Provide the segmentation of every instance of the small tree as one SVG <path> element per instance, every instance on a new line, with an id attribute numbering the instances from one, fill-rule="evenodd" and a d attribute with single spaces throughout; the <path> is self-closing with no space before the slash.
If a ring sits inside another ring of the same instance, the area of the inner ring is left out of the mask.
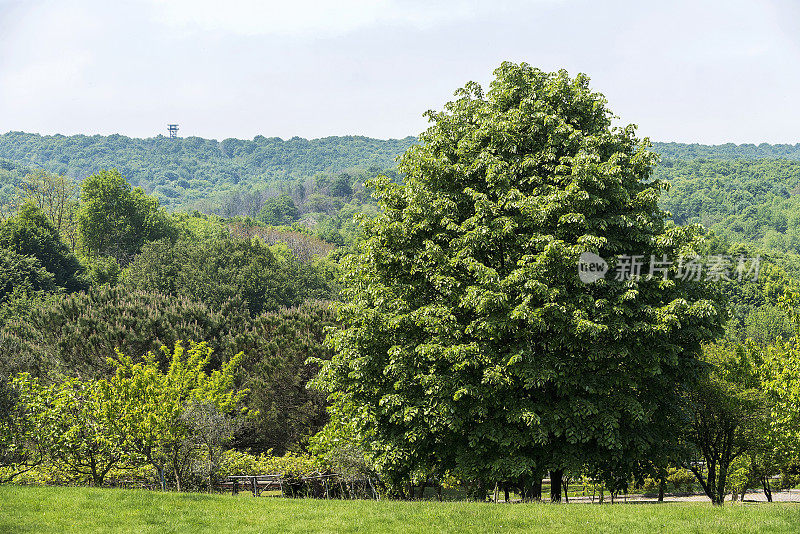
<path id="1" fill-rule="evenodd" d="M 275 226 L 284 225 L 290 225 L 299 218 L 299 212 L 293 200 L 289 195 L 283 195 L 275 196 L 267 199 L 259 212 L 258 218 L 267 224 Z"/>
<path id="2" fill-rule="evenodd" d="M 86 284 L 82 278 L 83 268 L 76 257 L 62 240 L 57 229 L 38 207 L 30 203 L 24 203 L 14 216 L 0 223 L 0 247 L 7 248 L 21 255 L 35 257 L 47 271 L 53 275 L 56 284 L 63 287 L 69 291 L 73 291 L 85 288 Z"/>
<path id="3" fill-rule="evenodd" d="M 44 411 L 42 389 L 37 380 L 24 372 L 11 379 L 0 374 L 0 483 L 9 482 L 19 475 L 42 463 L 47 453 L 47 446 L 40 426 L 36 424 L 37 416 Z"/>
<path id="4" fill-rule="evenodd" d="M 75 248 L 76 231 L 74 218 L 77 201 L 77 195 L 79 188 L 75 180 L 64 175 L 52 174 L 42 170 L 38 170 L 23 177 L 19 186 L 21 199 L 25 202 L 32 203 L 45 213 L 62 237 L 70 244 L 73 252 Z"/>
<path id="5" fill-rule="evenodd" d="M 694 460 L 687 462 L 686 467 L 692 471 L 706 494 L 715 505 L 722 505 L 727 491 L 727 480 L 732 462 L 747 451 L 755 451 L 768 417 L 768 407 L 759 377 L 760 356 L 754 346 L 735 346 L 709 345 L 704 350 L 705 360 L 710 367 L 709 374 L 688 392 L 687 403 L 690 415 L 687 437 L 695 452 Z"/>
<path id="6" fill-rule="evenodd" d="M 44 431 L 49 456 L 58 464 L 72 474 L 80 476 L 88 476 L 93 486 L 101 486 L 108 472 L 122 461 L 124 457 L 123 445 L 125 439 L 112 431 L 114 423 L 120 416 L 108 396 L 109 390 L 98 381 L 69 378 L 42 391 L 46 407 L 35 419 L 35 423 Z"/>
<path id="7" fill-rule="evenodd" d="M 220 412 L 216 405 L 208 401 L 202 400 L 198 401 L 191 401 L 182 416 L 182 421 L 188 424 L 191 434 L 188 439 L 188 445 L 201 448 L 205 455 L 205 476 L 208 486 L 208 492 L 212 491 L 221 456 L 224 451 L 224 445 L 230 441 L 236 428 L 235 419 L 231 416 Z"/>
<path id="8" fill-rule="evenodd" d="M 212 405 L 220 414 L 237 415 L 237 406 L 247 392 L 234 390 L 234 376 L 244 354 L 239 352 L 219 369 L 209 373 L 205 371 L 213 351 L 204 343 L 191 343 L 187 351 L 181 342 L 177 342 L 172 353 L 166 346 L 161 350 L 170 363 L 166 373 L 160 369 L 157 356 L 152 352 L 148 353 L 143 362 L 135 363 L 130 357 L 118 352 L 117 357 L 110 360 L 116 367 L 116 375 L 105 384 L 107 397 L 114 400 L 108 406 L 109 414 L 120 414 L 115 419 L 114 430 L 118 436 L 124 439 L 124 446 L 130 454 L 141 457 L 157 471 L 162 489 L 166 488 L 165 470 L 168 466 L 173 472 L 176 489 L 183 490 L 187 462 L 194 449 L 185 445 L 191 442 L 193 430 L 185 413 L 193 405 Z"/>
<path id="9" fill-rule="evenodd" d="M 765 389 L 770 401 L 770 412 L 768 431 L 768 443 L 772 444 L 770 454 L 766 456 L 769 466 L 783 470 L 793 464 L 797 464 L 800 454 L 800 338 L 794 337 L 790 341 L 781 343 L 769 349 L 764 368 Z"/>

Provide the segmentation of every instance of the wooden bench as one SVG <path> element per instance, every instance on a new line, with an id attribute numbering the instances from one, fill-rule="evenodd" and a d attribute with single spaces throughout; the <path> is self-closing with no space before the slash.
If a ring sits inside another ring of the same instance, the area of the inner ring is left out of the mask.
<path id="1" fill-rule="evenodd" d="M 254 497 L 258 497 L 263 491 L 278 490 L 283 490 L 282 479 L 281 475 L 237 475 L 228 477 L 224 481 L 218 482 L 216 486 L 223 489 L 230 489 L 233 495 L 238 494 L 239 490 L 250 490 Z"/>

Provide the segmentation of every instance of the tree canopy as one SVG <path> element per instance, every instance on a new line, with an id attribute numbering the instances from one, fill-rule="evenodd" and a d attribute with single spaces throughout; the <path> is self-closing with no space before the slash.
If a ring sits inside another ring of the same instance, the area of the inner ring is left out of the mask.
<path id="1" fill-rule="evenodd" d="M 0 247 L 11 250 L 20 255 L 36 258 L 43 268 L 53 276 L 55 284 L 64 288 L 70 292 L 87 287 L 82 277 L 84 269 L 76 257 L 62 240 L 57 230 L 52 223 L 39 208 L 32 204 L 26 202 L 15 215 L 0 223 Z"/>
<path id="2" fill-rule="evenodd" d="M 254 316 L 264 311 L 273 311 L 283 306 L 296 306 L 308 298 L 331 298 L 330 283 L 314 265 L 298 261 L 290 251 L 280 257 L 258 238 L 246 239 L 229 236 L 203 240 L 192 236 L 185 236 L 175 242 L 164 240 L 148 243 L 123 273 L 122 284 L 131 290 L 154 291 L 186 298 L 198 299 L 218 310 L 226 300 L 237 298 L 245 302 Z"/>
<path id="3" fill-rule="evenodd" d="M 623 254 L 674 258 L 691 251 L 698 229 L 669 227 L 657 204 L 662 183 L 651 179 L 656 156 L 634 135 L 634 127 L 611 128 L 611 114 L 602 95 L 591 91 L 585 75 L 570 78 L 566 72 L 546 73 L 524 64 L 503 63 L 486 94 L 478 84 L 469 82 L 441 112 L 428 112 L 431 126 L 399 161 L 404 185 L 384 180 L 375 183 L 382 211 L 366 228 L 366 242 L 348 262 L 340 316 L 344 328 L 332 337 L 336 353 L 320 376 L 333 398 L 369 437 L 378 465 L 397 482 L 409 480 L 415 472 L 456 473 L 476 479 L 532 480 L 550 469 L 556 478 L 564 468 L 582 465 L 608 479 L 630 471 L 632 464 L 667 435 L 679 402 L 680 386 L 694 380 L 701 343 L 717 334 L 723 313 L 714 293 L 705 284 L 658 276 L 582 283 L 576 274 L 579 255 L 588 251 L 609 259 L 612 272 L 619 264 L 613 257 Z"/>
<path id="4" fill-rule="evenodd" d="M 140 188 L 133 188 L 117 170 L 99 172 L 85 179 L 81 186 L 81 204 L 77 214 L 77 221 L 81 249 L 89 256 L 111 256 L 121 264 L 127 264 L 146 242 L 176 236 L 176 230 L 156 199 L 149 196 Z"/>

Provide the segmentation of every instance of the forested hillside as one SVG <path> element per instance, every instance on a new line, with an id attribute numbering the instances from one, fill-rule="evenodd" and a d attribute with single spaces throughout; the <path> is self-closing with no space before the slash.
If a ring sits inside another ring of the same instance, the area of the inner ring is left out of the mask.
<path id="1" fill-rule="evenodd" d="M 716 159 L 769 159 L 782 158 L 800 160 L 800 143 L 794 144 L 777 144 L 773 145 L 762 143 L 758 145 L 750 144 L 744 144 L 738 145 L 731 143 L 719 145 L 708 145 L 667 142 L 654 142 L 653 149 L 660 154 L 663 159 L 680 159 L 684 160 L 697 158 Z"/>
<path id="2" fill-rule="evenodd" d="M 770 251 L 799 253 L 800 247 L 800 161 L 785 159 L 714 159 L 662 160 L 654 175 L 670 183 L 670 190 L 662 196 L 661 205 L 671 213 L 677 224 L 701 223 L 729 242 L 747 242 Z"/>
<path id="3" fill-rule="evenodd" d="M 229 191 L 263 187 L 268 182 L 312 176 L 321 172 L 334 173 L 352 168 L 372 168 L 377 171 L 394 167 L 396 158 L 416 140 L 411 137 L 399 140 L 381 140 L 355 136 L 335 137 L 309 140 L 296 137 L 286 140 L 258 136 L 252 140 L 226 139 L 221 141 L 192 137 L 172 139 L 161 136 L 143 139 L 114 135 L 109 136 L 61 135 L 45 136 L 20 132 L 10 132 L 0 136 L 0 157 L 27 167 L 37 167 L 80 180 L 100 170 L 115 168 L 133 184 L 156 196 L 163 205 L 172 208 L 184 205 L 207 207 L 212 205 L 199 202 Z"/>
<path id="4" fill-rule="evenodd" d="M 49 136 L 11 131 L 0 136 L 0 205 L 8 205 L 21 178 L 37 168 L 80 180 L 100 170 L 115 168 L 133 185 L 156 197 L 167 210 L 196 210 L 225 217 L 246 216 L 273 225 L 291 225 L 298 222 L 339 245 L 345 240 L 340 231 L 358 211 L 374 212 L 374 205 L 362 183 L 380 173 L 388 173 L 397 180 L 402 179 L 394 172 L 395 158 L 416 142 L 415 136 L 396 141 L 350 136 L 308 140 L 297 137 L 287 140 L 259 136 L 252 140 L 227 139 L 219 141 L 194 137 L 173 139 L 161 136 L 140 140 L 119 135 L 103 136 Z M 662 157 L 655 176 L 671 183 L 671 190 L 662 196 L 662 206 L 672 213 L 678 224 L 701 223 L 728 241 L 751 243 L 768 250 L 795 253 L 800 252 L 800 213 L 796 196 L 800 182 L 800 145 L 742 144 L 706 145 L 673 143 L 654 143 L 653 148 Z"/>

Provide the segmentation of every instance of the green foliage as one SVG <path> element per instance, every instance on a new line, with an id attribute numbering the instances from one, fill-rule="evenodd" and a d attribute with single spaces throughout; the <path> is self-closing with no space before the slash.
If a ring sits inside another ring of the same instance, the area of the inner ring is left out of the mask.
<path id="1" fill-rule="evenodd" d="M 122 288 L 99 287 L 84 293 L 63 295 L 31 303 L 28 309 L 12 318 L 0 332 L 0 373 L 31 372 L 50 382 L 59 380 L 61 374 L 106 378 L 114 371 L 105 358 L 117 349 L 136 359 L 149 352 L 160 355 L 164 346 L 171 347 L 179 340 L 204 339 L 215 352 L 210 366 L 215 370 L 243 350 L 247 356 L 239 379 L 242 386 L 252 389 L 247 406 L 260 414 L 236 429 L 237 445 L 259 451 L 273 449 L 277 451 L 296 450 L 326 422 L 324 394 L 306 388 L 306 383 L 318 370 L 317 364 L 306 364 L 307 358 L 329 359 L 329 350 L 323 346 L 325 328 L 333 324 L 333 312 L 325 302 L 307 302 L 296 308 L 287 308 L 253 317 L 240 301 L 225 301 L 217 310 L 198 300 Z"/>
<path id="2" fill-rule="evenodd" d="M 239 407 L 248 390 L 235 388 L 235 379 L 243 354 L 239 353 L 215 370 L 208 370 L 213 351 L 204 343 L 191 343 L 187 351 L 179 341 L 172 350 L 163 346 L 161 359 L 151 352 L 139 363 L 117 351 L 117 357 L 109 359 L 117 370 L 111 378 L 83 380 L 71 377 L 43 388 L 25 372 L 16 376 L 9 389 L 3 381 L 0 399 L 7 410 L 0 421 L 0 449 L 4 476 L 8 477 L 7 469 L 40 464 L 46 455 L 47 461 L 40 473 L 51 480 L 67 475 L 66 481 L 80 481 L 87 477 L 93 485 L 100 485 L 114 467 L 130 469 L 146 464 L 155 468 L 163 489 L 167 484 L 164 473 L 170 473 L 178 490 L 186 487 L 190 475 L 195 472 L 193 463 L 203 461 L 208 465 L 203 473 L 209 488 L 216 475 L 220 448 L 232 437 L 233 423 L 248 410 Z M 33 464 L 34 451 L 39 451 Z"/>
<path id="3" fill-rule="evenodd" d="M 794 145 L 786 144 L 779 144 L 771 145 L 767 143 L 762 143 L 758 145 L 750 144 L 737 145 L 733 143 L 729 143 L 718 145 L 706 145 L 696 144 L 655 142 L 654 148 L 664 159 L 677 160 L 681 161 L 699 159 L 746 159 L 750 160 L 769 159 L 781 159 L 800 160 L 800 142 Z"/>
<path id="4" fill-rule="evenodd" d="M 81 202 L 77 215 L 77 224 L 81 249 L 86 256 L 112 256 L 121 264 L 127 264 L 146 242 L 175 236 L 176 228 L 167 214 L 159 206 L 158 200 L 149 196 L 140 188 L 133 188 L 115 168 L 109 171 L 104 170 L 90 176 L 82 182 L 80 197 Z"/>
<path id="5" fill-rule="evenodd" d="M 656 204 L 662 183 L 650 180 L 655 157 L 634 135 L 633 128 L 611 129 L 611 115 L 602 96 L 589 90 L 587 77 L 569 78 L 565 72 L 545 73 L 524 65 L 502 64 L 486 96 L 478 85 L 470 82 L 442 112 L 429 112 L 432 125 L 399 161 L 406 185 L 399 186 L 386 179 L 375 182 L 382 212 L 366 228 L 367 238 L 358 255 L 347 259 L 343 301 L 339 309 L 344 328 L 331 337 L 337 354 L 320 375 L 332 398 L 349 406 L 361 432 L 372 432 L 378 467 L 393 485 L 409 480 L 418 471 L 444 474 L 451 470 L 468 479 L 515 480 L 542 475 L 548 469 L 583 468 L 610 479 L 626 478 L 635 463 L 674 432 L 680 387 L 695 379 L 701 342 L 717 336 L 723 311 L 706 285 L 672 279 L 608 280 L 585 286 L 577 277 L 577 259 L 585 250 L 610 258 L 619 253 L 677 257 L 697 241 L 697 228 L 669 228 Z"/>
<path id="6" fill-rule="evenodd" d="M 268 226 L 255 225 L 236 220 L 228 226 L 232 235 L 242 238 L 249 239 L 256 237 L 268 245 L 282 245 L 289 249 L 296 258 L 304 262 L 313 262 L 329 255 L 336 247 L 332 244 L 307 233 L 293 229 L 279 228 Z M 333 280 L 337 276 L 325 276 L 329 280 Z"/>
<path id="7" fill-rule="evenodd" d="M 702 464 L 695 461 L 690 462 L 686 465 L 695 475 L 707 496 L 717 505 L 722 505 L 729 486 L 728 477 L 733 461 L 745 453 L 758 451 L 765 444 L 770 406 L 763 392 L 760 371 L 764 356 L 758 348 L 750 344 L 743 346 L 708 345 L 704 350 L 705 360 L 710 367 L 709 373 L 688 391 L 686 402 L 691 419 L 687 429 L 687 439 L 694 448 L 694 458 L 703 460 Z"/>
<path id="8" fill-rule="evenodd" d="M 780 463 L 784 469 L 791 463 L 797 463 L 800 458 L 800 408 L 800 347 L 798 347 L 798 338 L 794 337 L 788 341 L 776 345 L 768 350 L 764 368 L 764 389 L 770 401 L 770 449 L 781 459 Z"/>
<path id="9" fill-rule="evenodd" d="M 800 206 L 797 195 L 800 185 L 800 161 L 784 160 L 701 160 L 665 161 L 657 168 L 656 176 L 669 182 L 671 186 L 661 203 L 664 208 L 672 213 L 677 224 L 701 223 L 729 241 L 751 243 L 765 250 L 797 254 L 800 250 Z"/>
<path id="10" fill-rule="evenodd" d="M 40 431 L 42 440 L 48 455 L 57 466 L 65 471 L 72 479 L 86 475 L 94 486 L 102 485 L 107 473 L 124 459 L 123 437 L 114 434 L 113 429 L 118 419 L 123 415 L 112 408 L 107 390 L 101 382 L 93 380 L 85 381 L 73 378 L 50 386 L 39 393 L 43 397 L 42 408 L 33 418 L 33 423 Z"/>
<path id="11" fill-rule="evenodd" d="M 54 275 L 45 269 L 37 258 L 30 256 L 24 256 L 6 248 L 0 248 L 0 307 L 4 306 L 12 297 L 15 292 L 41 292 L 52 291 L 56 289 Z"/>
<path id="12" fill-rule="evenodd" d="M 119 282 L 122 270 L 117 260 L 111 256 L 92 256 L 83 258 L 83 263 L 86 269 L 86 277 L 94 287 L 105 285 L 114 286 Z"/>
<path id="13" fill-rule="evenodd" d="M 241 401 L 247 390 L 234 390 L 235 375 L 244 353 L 234 356 L 218 370 L 207 373 L 206 369 L 211 359 L 212 351 L 205 343 L 191 343 L 187 351 L 181 343 L 175 343 L 174 352 L 164 346 L 161 353 L 170 362 L 167 371 L 162 371 L 158 358 L 152 351 L 139 363 L 119 352 L 112 361 L 116 368 L 116 373 L 112 379 L 100 382 L 104 397 L 109 400 L 104 406 L 104 414 L 113 424 L 112 435 L 121 440 L 125 449 L 131 454 L 142 458 L 158 471 L 163 488 L 166 484 L 164 473 L 168 465 L 171 469 L 179 492 L 184 487 L 189 463 L 197 447 L 197 439 L 192 439 L 196 431 L 184 415 L 191 406 L 198 403 L 211 405 L 221 414 L 236 415 Z"/>
<path id="14" fill-rule="evenodd" d="M 251 140 L 226 139 L 221 142 L 193 137 L 173 139 L 162 137 L 138 139 L 118 135 L 106 136 L 43 136 L 18 132 L 0 135 L 0 157 L 12 160 L 6 164 L 14 169 L 34 163 L 51 172 L 63 174 L 79 179 L 109 168 L 116 168 L 135 185 L 158 196 L 162 204 L 172 207 L 201 207 L 205 200 L 226 192 L 240 190 L 260 185 L 267 181 L 284 181 L 326 172 L 336 173 L 355 167 L 384 169 L 394 167 L 394 158 L 416 141 L 411 137 L 399 140 L 381 140 L 355 136 L 333 137 L 310 140 L 297 137 L 287 140 L 258 136 Z M 15 176 L 21 171 L 13 170 Z"/>
<path id="15" fill-rule="evenodd" d="M 4 373 L 0 373 L 0 483 L 5 483 L 24 473 L 42 462 L 48 452 L 41 427 L 37 425 L 37 414 L 41 413 L 44 407 L 42 389 L 36 380 L 25 374 L 11 378 Z"/>
<path id="16" fill-rule="evenodd" d="M 176 212 L 171 215 L 181 232 L 191 235 L 200 240 L 205 240 L 223 237 L 228 234 L 228 227 L 224 220 L 217 216 L 204 214 L 194 209 L 192 213 L 180 212 Z"/>
<path id="17" fill-rule="evenodd" d="M 163 346 L 171 346 L 179 340 L 194 339 L 209 339 L 220 358 L 230 358 L 235 354 L 224 339 L 239 325 L 247 324 L 248 312 L 239 304 L 229 302 L 213 310 L 207 305 L 190 298 L 176 298 L 158 293 L 106 287 L 99 287 L 86 292 L 55 296 L 35 304 L 24 314 L 9 321 L 0 332 L 0 362 L 13 372 L 28 371 L 39 376 L 48 376 L 54 379 L 60 374 L 89 376 L 104 376 L 112 371 L 105 359 L 117 349 L 137 357 L 153 351 L 158 355 Z"/>
<path id="18" fill-rule="evenodd" d="M 259 219 L 267 224 L 275 226 L 284 225 L 290 225 L 299 218 L 299 212 L 294 202 L 290 196 L 286 195 L 281 195 L 276 197 L 272 197 L 266 200 L 259 213 Z"/>
<path id="19" fill-rule="evenodd" d="M 236 215 L 256 217 L 268 198 L 287 194 L 297 206 L 300 216 L 313 225 L 345 208 L 360 207 L 370 199 L 360 183 L 377 175 L 381 169 L 394 169 L 394 158 L 418 141 L 411 136 L 401 140 L 381 140 L 358 137 L 333 137 L 314 140 L 255 137 L 252 141 L 229 139 L 220 142 L 193 137 L 174 139 L 163 138 L 135 139 L 119 136 L 42 136 L 13 131 L 0 136 L 0 164 L 0 205 L 11 203 L 21 179 L 32 171 L 28 167 L 32 162 L 48 171 L 80 179 L 106 168 L 117 168 L 134 184 L 155 195 L 162 204 L 171 208 L 196 208 L 228 217 Z M 656 170 L 656 176 L 673 184 L 661 203 L 680 221 L 703 222 L 733 240 L 751 240 L 776 250 L 783 246 L 794 250 L 793 220 L 800 145 L 728 144 L 715 146 L 673 143 L 654 143 L 654 151 L 662 156 L 663 162 Z M 320 229 L 329 238 L 337 242 L 336 234 Z M 390 170 L 392 180 L 401 178 Z"/>
<path id="20" fill-rule="evenodd" d="M 761 257 L 760 262 L 760 270 L 757 280 L 739 280 L 735 277 L 731 280 L 721 280 L 722 292 L 727 302 L 728 318 L 725 326 L 727 340 L 734 343 L 745 343 L 748 338 L 753 340 L 757 345 L 764 346 L 774 343 L 778 338 L 789 339 L 795 333 L 790 316 L 781 303 L 785 296 L 796 286 L 796 282 L 779 266 L 777 258 Z M 710 254 L 727 254 L 735 258 L 739 256 L 756 257 L 759 253 L 751 248 L 739 245 L 726 249 L 709 249 Z"/>
<path id="21" fill-rule="evenodd" d="M 44 213 L 65 241 L 71 245 L 71 250 L 75 249 L 75 214 L 78 185 L 73 179 L 65 176 L 51 174 L 40 169 L 23 177 L 19 186 L 19 195 L 24 203 L 29 203 L 34 205 Z"/>
<path id="22" fill-rule="evenodd" d="M 297 454 L 289 452 L 281 456 L 273 456 L 270 451 L 256 455 L 237 450 L 227 450 L 222 456 L 219 472 L 220 476 L 242 475 L 262 475 L 267 474 L 289 476 L 309 476 L 324 469 L 324 465 L 319 459 L 309 455 Z"/>
<path id="23" fill-rule="evenodd" d="M 249 389 L 248 408 L 259 413 L 237 432 L 236 446 L 262 452 L 272 450 L 281 453 L 291 450 L 296 451 L 305 445 L 306 440 L 320 430 L 327 421 L 325 393 L 306 388 L 309 380 L 320 370 L 318 365 L 306 361 L 310 359 L 329 360 L 331 351 L 323 345 L 326 329 L 334 325 L 333 311 L 324 303 L 308 302 L 297 308 L 282 310 L 255 318 L 244 332 L 235 334 L 239 342 L 236 347 L 247 354 L 243 363 L 245 377 L 242 384 Z"/>
<path id="24" fill-rule="evenodd" d="M 25 165 L 21 164 L 5 159 L 0 159 L 0 220 L 12 212 L 18 200 L 18 189 L 26 175 L 32 171 Z"/>
<path id="25" fill-rule="evenodd" d="M 155 291 L 176 296 L 201 300 L 214 309 L 219 309 L 227 300 L 239 298 L 244 301 L 253 315 L 287 306 L 295 306 L 309 298 L 331 298 L 331 290 L 327 281 L 313 265 L 299 261 L 291 254 L 277 258 L 265 243 L 255 239 L 243 239 L 230 236 L 201 241 L 187 235 L 176 242 L 165 240 L 148 243 L 122 274 L 122 286 L 130 290 Z"/>
<path id="26" fill-rule="evenodd" d="M 85 284 L 82 278 L 83 268 L 76 257 L 62 241 L 56 229 L 41 210 L 32 204 L 27 203 L 23 205 L 15 215 L 0 223 L 0 248 L 8 249 L 22 256 L 30 256 L 36 258 L 43 268 L 53 275 L 54 283 L 70 292 L 84 288 Z"/>

